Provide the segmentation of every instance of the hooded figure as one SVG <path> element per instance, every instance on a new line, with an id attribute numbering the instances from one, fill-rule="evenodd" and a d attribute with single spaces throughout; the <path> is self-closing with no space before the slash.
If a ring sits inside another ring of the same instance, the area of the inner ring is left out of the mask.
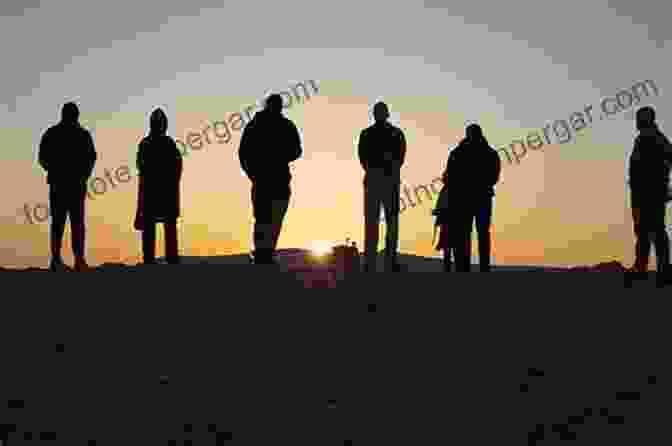
<path id="1" fill-rule="evenodd" d="M 137 166 L 139 174 L 138 206 L 134 225 L 135 229 L 143 231 L 143 255 L 146 263 L 154 263 L 154 259 L 156 231 L 156 223 L 163 223 L 166 234 L 166 258 L 169 263 L 177 263 L 178 259 L 176 222 L 180 214 L 180 183 L 182 172 L 182 157 L 174 140 L 166 134 L 168 123 L 165 113 L 159 108 L 150 115 L 150 134 L 140 142 L 137 157 Z"/>
<path id="2" fill-rule="evenodd" d="M 448 183 L 447 167 L 442 176 L 443 186 L 439 194 L 435 207 L 432 211 L 432 215 L 435 219 L 432 245 L 436 241 L 437 231 L 439 238 L 435 246 L 436 251 L 443 251 L 444 269 L 445 272 L 450 272 L 452 263 L 460 261 L 460 254 L 457 249 L 458 246 L 463 246 L 463 251 L 467 253 L 471 253 L 471 237 L 460 237 L 460 228 L 463 209 L 459 207 L 460 202 L 459 191 L 453 182 L 453 190 L 449 194 Z M 452 202 L 453 206 L 449 206 Z M 448 230 L 452 227 L 452 231 Z"/>

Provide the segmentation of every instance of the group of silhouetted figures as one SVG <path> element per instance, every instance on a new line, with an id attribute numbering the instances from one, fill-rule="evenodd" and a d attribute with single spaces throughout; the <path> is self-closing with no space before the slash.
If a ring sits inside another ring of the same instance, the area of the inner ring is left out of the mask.
<path id="1" fill-rule="evenodd" d="M 474 222 L 477 230 L 480 271 L 490 272 L 491 241 L 490 236 L 495 185 L 499 181 L 501 166 L 498 154 L 489 144 L 478 123 L 466 126 L 465 137 L 449 154 L 442 178 L 444 184 L 433 212 L 439 237 L 436 249 L 444 252 L 444 271 L 470 271 L 471 239 Z M 276 264 L 275 252 L 291 196 L 291 177 L 289 164 L 303 155 L 300 133 L 294 123 L 282 114 L 283 96 L 271 94 L 263 107 L 244 128 L 239 147 L 240 166 L 251 181 L 251 199 L 254 218 L 252 258 L 255 264 Z M 86 271 L 88 267 L 85 257 L 85 205 L 88 180 L 92 173 L 97 157 L 92 136 L 79 123 L 78 106 L 71 102 L 63 105 L 61 122 L 46 131 L 40 142 L 39 163 L 47 172 L 51 218 L 51 271 L 62 271 L 67 269 L 60 254 L 66 218 L 70 218 L 75 271 Z M 406 156 L 406 140 L 403 131 L 389 122 L 389 111 L 386 103 L 378 102 L 373 109 L 374 123 L 360 133 L 357 152 L 364 174 L 363 186 L 365 231 L 364 271 L 375 271 L 381 208 L 385 214 L 386 233 L 384 259 L 385 271 L 402 271 L 398 256 L 401 170 Z M 637 110 L 636 123 L 638 131 L 629 165 L 629 180 L 636 246 L 635 273 L 646 273 L 651 245 L 655 241 L 658 273 L 669 271 L 669 241 L 665 225 L 666 204 L 670 200 L 669 175 L 672 164 L 672 146 L 656 124 L 654 108 L 646 106 Z M 180 185 L 183 168 L 182 156 L 173 138 L 167 135 L 168 121 L 162 109 L 155 109 L 150 116 L 149 134 L 139 143 L 137 158 L 139 176 L 137 209 L 134 222 L 134 228 L 142 232 L 143 261 L 147 264 L 155 264 L 156 224 L 164 223 L 166 262 L 173 264 L 180 263 L 176 222 L 180 216 Z"/>

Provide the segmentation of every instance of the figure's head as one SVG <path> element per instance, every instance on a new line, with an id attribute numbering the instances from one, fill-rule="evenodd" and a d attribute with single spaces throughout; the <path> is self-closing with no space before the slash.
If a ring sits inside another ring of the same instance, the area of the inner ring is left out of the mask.
<path id="1" fill-rule="evenodd" d="M 638 130 L 642 130 L 650 128 L 655 127 L 655 110 L 649 106 L 644 106 L 646 107 L 639 108 L 636 113 L 636 125 Z"/>
<path id="2" fill-rule="evenodd" d="M 63 122 L 67 122 L 71 123 L 78 122 L 79 116 L 79 110 L 77 106 L 74 102 L 69 102 L 64 104 L 62 108 L 61 117 Z"/>
<path id="3" fill-rule="evenodd" d="M 390 116 L 389 111 L 387 105 L 383 102 L 377 102 L 374 106 L 373 110 L 373 114 L 374 118 L 377 123 L 385 122 Z"/>
<path id="4" fill-rule="evenodd" d="M 281 94 L 272 94 L 268 96 L 265 102 L 265 109 L 273 113 L 281 113 L 283 106 L 283 100 Z"/>
<path id="5" fill-rule="evenodd" d="M 465 132 L 466 139 L 472 141 L 478 141 L 484 138 L 483 134 L 482 129 L 479 125 L 474 123 L 467 126 Z"/>
<path id="6" fill-rule="evenodd" d="M 168 122 L 167 117 L 165 113 L 161 108 L 156 108 L 152 113 L 150 117 L 150 129 L 151 133 L 158 134 L 165 134 L 167 130 L 168 126 Z"/>

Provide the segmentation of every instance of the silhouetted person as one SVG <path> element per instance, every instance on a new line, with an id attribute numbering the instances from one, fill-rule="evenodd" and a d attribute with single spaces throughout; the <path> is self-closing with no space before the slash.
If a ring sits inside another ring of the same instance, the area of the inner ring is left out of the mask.
<path id="1" fill-rule="evenodd" d="M 436 217 L 435 221 L 434 234 L 436 238 L 437 228 L 439 233 L 439 238 L 436 246 L 436 250 L 443 251 L 443 267 L 445 272 L 450 272 L 452 268 L 452 263 L 462 259 L 457 251 L 458 247 L 458 243 L 464 243 L 463 249 L 470 257 L 471 249 L 471 237 L 460 236 L 459 232 L 463 221 L 458 220 L 465 217 L 459 213 L 454 205 L 452 210 L 449 205 L 451 201 L 446 184 L 447 184 L 447 171 L 444 171 L 442 179 L 444 184 L 440 192 L 435 209 L 432 211 L 432 215 Z M 458 202 L 459 196 L 452 201 Z M 453 231 L 449 230 L 452 226 Z"/>
<path id="2" fill-rule="evenodd" d="M 264 109 L 257 113 L 244 129 L 239 148 L 239 156 L 241 167 L 252 183 L 251 197 L 255 222 L 253 236 L 255 249 L 253 255 L 255 264 L 275 264 L 274 254 L 276 249 L 284 218 L 288 209 L 291 193 L 291 176 L 289 163 L 298 159 L 302 154 L 301 140 L 299 132 L 295 124 L 282 114 L 283 102 L 282 96 L 273 93 L 266 99 Z"/>
<path id="3" fill-rule="evenodd" d="M 88 267 L 85 257 L 85 207 L 87 182 L 92 173 L 97 157 L 93 140 L 89 131 L 83 128 L 79 122 L 79 109 L 75 103 L 69 102 L 62 107 L 62 118 L 60 122 L 46 131 L 42 137 L 39 148 L 39 164 L 47 173 L 47 181 L 49 185 L 49 194 L 51 219 L 51 255 L 50 270 L 62 272 L 65 268 L 61 253 L 66 218 L 69 216 L 72 234 L 72 245 L 76 271 L 85 271 Z"/>
<path id="4" fill-rule="evenodd" d="M 457 231 L 456 246 L 471 246 L 464 239 L 471 239 L 473 224 L 475 219 L 478 238 L 480 271 L 489 272 L 491 268 L 490 261 L 491 240 L 490 231 L 493 207 L 494 187 L 498 181 L 501 169 L 501 162 L 497 153 L 489 144 L 483 134 L 480 126 L 476 124 L 467 125 L 465 137 L 460 143 L 450 154 L 446 174 L 446 178 L 451 204 L 451 212 L 457 212 L 456 218 L 463 223 L 454 229 Z M 457 255 L 456 266 L 458 270 L 466 272 L 470 270 L 470 252 L 466 252 L 462 249 L 457 249 Z"/>
<path id="5" fill-rule="evenodd" d="M 387 105 L 381 101 L 374 105 L 373 113 L 375 121 L 373 125 L 363 130 L 359 136 L 358 151 L 359 161 L 365 173 L 363 184 L 364 188 L 365 250 L 365 271 L 375 271 L 379 233 L 381 205 L 385 213 L 386 235 L 386 241 L 384 250 L 386 270 L 400 271 L 400 266 L 398 262 L 399 216 L 400 210 L 400 169 L 404 162 L 406 153 L 406 140 L 402 130 L 388 122 L 389 114 Z"/>
<path id="6" fill-rule="evenodd" d="M 137 158 L 137 166 L 139 173 L 139 185 L 138 204 L 135 222 L 135 228 L 143 232 L 142 236 L 143 258 L 145 264 L 156 264 L 155 254 L 156 244 L 156 223 L 163 223 L 165 236 L 165 256 L 168 264 L 178 264 L 180 260 L 178 249 L 177 228 L 177 220 L 180 215 L 180 184 L 183 167 L 182 156 L 173 138 L 167 135 L 168 121 L 166 116 L 162 109 L 158 108 L 150 115 L 150 132 L 139 144 Z"/>
<path id="7" fill-rule="evenodd" d="M 634 141 L 634 145 L 629 164 L 629 182 L 631 194 L 631 205 L 636 239 L 634 273 L 646 273 L 648 266 L 651 243 L 654 240 L 657 260 L 657 273 L 663 273 L 669 271 L 669 240 L 665 225 L 666 203 L 669 199 L 669 175 L 672 162 L 672 148 L 668 139 L 659 129 L 656 122 L 654 108 L 646 106 L 639 109 L 636 114 L 636 124 L 639 134 Z"/>

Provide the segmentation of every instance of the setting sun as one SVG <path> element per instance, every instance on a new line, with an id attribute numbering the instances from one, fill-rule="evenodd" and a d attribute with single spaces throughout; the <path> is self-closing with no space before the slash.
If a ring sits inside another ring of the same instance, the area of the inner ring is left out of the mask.
<path id="1" fill-rule="evenodd" d="M 332 243 L 325 241 L 314 241 L 311 246 L 311 250 L 314 255 L 321 257 L 325 256 L 331 253 L 332 249 Z"/>

